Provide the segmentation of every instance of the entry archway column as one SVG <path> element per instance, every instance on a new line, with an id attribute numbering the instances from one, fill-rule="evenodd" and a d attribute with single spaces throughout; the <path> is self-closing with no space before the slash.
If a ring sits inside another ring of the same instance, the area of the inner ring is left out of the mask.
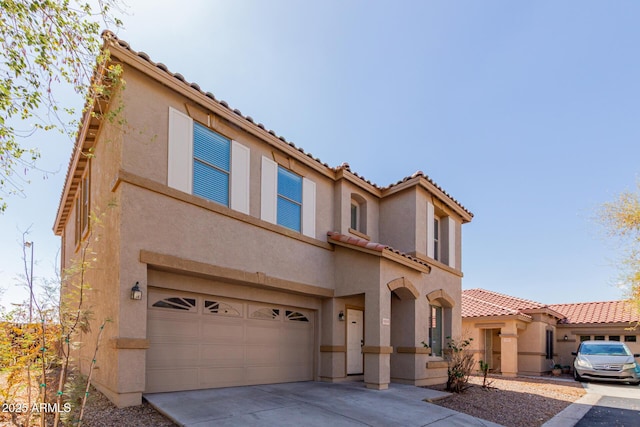
<path id="1" fill-rule="evenodd" d="M 364 381 L 367 388 L 374 389 L 383 390 L 388 388 L 390 381 L 390 356 L 393 350 L 390 344 L 390 331 L 391 313 L 390 292 L 386 287 L 377 292 L 367 292 L 365 296 L 365 342 L 362 349 L 364 356 Z"/>
<path id="2" fill-rule="evenodd" d="M 501 340 L 501 371 L 503 376 L 509 377 L 513 377 L 517 376 L 518 370 L 518 337 L 516 323 L 512 324 L 509 324 L 501 328 L 500 338 Z"/>

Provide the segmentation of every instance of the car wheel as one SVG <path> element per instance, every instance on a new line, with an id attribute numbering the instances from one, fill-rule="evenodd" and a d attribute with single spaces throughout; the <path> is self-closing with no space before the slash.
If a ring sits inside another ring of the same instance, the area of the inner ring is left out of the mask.
<path id="1" fill-rule="evenodd" d="M 632 381 L 628 383 L 631 385 L 637 386 L 640 385 L 640 381 Z"/>
<path id="2" fill-rule="evenodd" d="M 581 376 L 580 376 L 575 368 L 574 368 L 573 372 L 573 376 L 575 381 L 581 381 L 583 380 Z"/>

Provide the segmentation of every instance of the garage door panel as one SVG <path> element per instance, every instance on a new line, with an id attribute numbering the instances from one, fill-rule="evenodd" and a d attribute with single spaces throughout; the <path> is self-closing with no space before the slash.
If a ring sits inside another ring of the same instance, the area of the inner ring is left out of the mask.
<path id="1" fill-rule="evenodd" d="M 154 392 L 313 380 L 314 329 L 312 313 L 308 310 L 290 308 L 273 304 L 263 304 L 212 296 L 191 294 L 185 292 L 155 289 L 151 287 L 149 291 L 148 320 L 148 337 L 151 345 L 147 353 L 147 381 L 146 392 Z"/>
<path id="2" fill-rule="evenodd" d="M 286 333 L 280 336 L 282 344 L 294 344 L 298 345 L 304 342 L 309 341 L 309 334 L 310 330 L 308 328 L 302 329 L 297 329 L 287 328 Z"/>
<path id="3" fill-rule="evenodd" d="M 242 366 L 243 364 L 245 349 L 244 345 L 240 344 L 241 345 L 201 345 L 200 348 L 201 353 L 200 356 L 200 366 L 206 367 L 215 364 L 220 366 Z M 224 365 L 220 364 L 226 362 Z"/>
<path id="4" fill-rule="evenodd" d="M 258 321 L 259 324 L 249 320 L 246 328 L 246 338 L 247 342 L 252 342 L 258 344 L 266 344 L 271 345 L 275 342 L 279 342 L 282 326 L 282 322 L 262 321 Z"/>
<path id="5" fill-rule="evenodd" d="M 166 391 L 167 384 L 171 384 L 172 390 L 188 390 L 193 388 L 193 384 L 196 384 L 198 380 L 198 370 L 194 368 L 190 369 L 186 368 L 180 369 L 155 369 L 148 371 L 146 383 L 146 392 L 157 392 Z"/>
<path id="6" fill-rule="evenodd" d="M 207 321 L 202 323 L 202 330 L 200 334 L 201 339 L 206 342 L 237 342 L 242 343 L 244 340 L 244 328 L 241 319 L 235 323 L 229 324 L 222 323 L 218 324 L 215 322 Z"/>
<path id="7" fill-rule="evenodd" d="M 148 338 L 157 338 L 166 339 L 170 337 L 175 338 L 179 341 L 183 341 L 185 339 L 190 341 L 197 338 L 200 335 L 197 327 L 194 328 L 194 324 L 196 317 L 184 318 L 153 317 L 149 323 L 148 332 Z"/>
<path id="8" fill-rule="evenodd" d="M 238 368 L 204 368 L 200 369 L 199 383 L 197 388 L 210 388 L 225 387 L 241 385 L 245 385 L 245 370 L 243 366 Z"/>
<path id="9" fill-rule="evenodd" d="M 246 347 L 247 350 L 245 359 L 246 363 L 253 365 L 261 364 L 264 365 L 277 365 L 280 360 L 280 350 L 278 347 L 271 345 L 265 345 L 261 346 L 257 345 L 251 345 Z"/>
<path id="10" fill-rule="evenodd" d="M 276 366 L 248 366 L 246 369 L 246 373 L 247 377 L 251 382 L 253 384 L 264 384 L 280 382 L 287 381 L 282 374 L 283 368 Z"/>
<path id="11" fill-rule="evenodd" d="M 148 351 L 147 362 L 151 368 L 160 367 L 191 366 L 195 367 L 198 362 L 198 355 L 199 347 L 197 343 L 190 343 L 192 344 L 170 345 L 159 345 L 151 352 Z"/>
<path id="12" fill-rule="evenodd" d="M 290 365 L 285 369 L 284 369 L 279 373 L 284 379 L 285 382 L 304 381 L 310 381 L 313 379 L 311 374 L 308 369 L 308 364 L 302 364 L 300 365 Z"/>

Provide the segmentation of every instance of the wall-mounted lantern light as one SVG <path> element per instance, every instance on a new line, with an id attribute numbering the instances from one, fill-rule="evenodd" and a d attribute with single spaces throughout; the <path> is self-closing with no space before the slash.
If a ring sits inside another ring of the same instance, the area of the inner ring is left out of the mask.
<path id="1" fill-rule="evenodd" d="M 344 321 L 345 319 L 344 311 L 340 311 L 338 317 L 339 321 Z"/>
<path id="2" fill-rule="evenodd" d="M 564 337 L 564 341 L 568 341 L 568 335 L 565 334 Z"/>
<path id="3" fill-rule="evenodd" d="M 141 300 L 142 298 L 142 292 L 139 286 L 139 282 L 136 282 L 134 286 L 131 289 L 131 293 L 130 298 L 133 300 Z"/>

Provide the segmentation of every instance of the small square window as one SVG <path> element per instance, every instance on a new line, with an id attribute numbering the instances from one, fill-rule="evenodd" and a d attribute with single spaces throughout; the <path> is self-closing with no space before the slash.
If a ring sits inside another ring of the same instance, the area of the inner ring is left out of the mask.
<path id="1" fill-rule="evenodd" d="M 624 340 L 626 342 L 637 342 L 636 339 L 636 335 L 625 335 Z"/>
<path id="2" fill-rule="evenodd" d="M 595 337 L 594 335 L 594 340 L 598 340 L 603 341 L 605 340 L 605 336 L 601 335 L 596 335 Z"/>
<path id="3" fill-rule="evenodd" d="M 587 341 L 591 339 L 591 336 L 589 336 L 581 335 L 580 338 L 580 342 Z"/>
<path id="4" fill-rule="evenodd" d="M 616 336 L 609 336 L 609 341 L 620 341 L 620 336 L 618 335 Z"/>

